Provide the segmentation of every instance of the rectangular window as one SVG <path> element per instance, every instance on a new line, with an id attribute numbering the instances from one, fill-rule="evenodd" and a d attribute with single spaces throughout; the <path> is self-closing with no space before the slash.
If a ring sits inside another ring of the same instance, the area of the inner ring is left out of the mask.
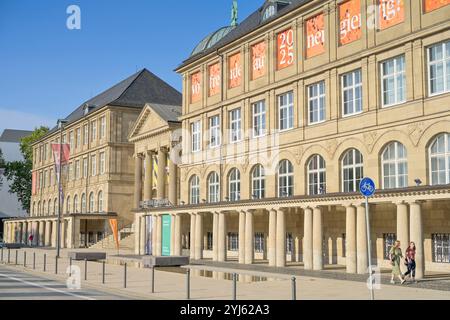
<path id="1" fill-rule="evenodd" d="M 213 250 L 213 233 L 211 232 L 207 232 L 207 250 Z"/>
<path id="2" fill-rule="evenodd" d="M 429 96 L 433 95 L 445 93 L 450 91 L 450 41 L 442 43 L 433 46 L 428 49 L 429 76 Z"/>
<path id="3" fill-rule="evenodd" d="M 325 121 L 325 82 L 321 80 L 321 82 L 308 86 L 308 96 L 309 118 L 309 124 L 313 124 L 320 123 Z"/>
<path id="4" fill-rule="evenodd" d="M 91 140 L 92 142 L 96 140 L 97 138 L 97 123 L 96 121 L 92 121 L 91 124 Z"/>
<path id="5" fill-rule="evenodd" d="M 253 112 L 253 137 L 256 137 L 255 138 L 264 136 L 266 133 L 266 114 L 265 101 L 263 100 L 253 104 L 252 110 Z"/>
<path id="6" fill-rule="evenodd" d="M 199 152 L 201 149 L 201 126 L 200 121 L 198 121 L 191 124 L 192 144 L 192 152 Z"/>
<path id="7" fill-rule="evenodd" d="M 241 141 L 242 137 L 241 126 L 241 110 L 240 108 L 232 110 L 229 114 L 230 116 L 230 141 L 231 143 L 235 143 Z"/>
<path id="8" fill-rule="evenodd" d="M 96 176 L 97 175 L 96 156 L 94 155 L 92 156 L 91 157 L 91 170 L 92 176 Z"/>
<path id="9" fill-rule="evenodd" d="M 78 128 L 76 130 L 76 140 L 75 145 L 76 143 L 76 148 L 78 148 L 81 144 L 81 130 L 82 129 Z"/>
<path id="10" fill-rule="evenodd" d="M 342 91 L 343 111 L 343 115 L 347 116 L 355 114 L 362 112 L 362 84 L 361 69 L 342 75 Z"/>
<path id="11" fill-rule="evenodd" d="M 106 132 L 106 117 L 104 116 L 100 118 L 100 139 L 101 139 L 105 138 Z"/>
<path id="12" fill-rule="evenodd" d="M 83 145 L 87 145 L 88 143 L 89 132 L 89 128 L 88 125 L 84 125 L 84 130 L 83 141 Z"/>
<path id="13" fill-rule="evenodd" d="M 67 136 L 65 133 L 62 138 L 62 144 L 66 144 L 67 140 Z"/>
<path id="14" fill-rule="evenodd" d="M 450 234 L 433 234 L 432 237 L 432 244 L 433 262 L 440 263 L 450 263 Z"/>
<path id="15" fill-rule="evenodd" d="M 293 97 L 293 92 L 289 92 L 278 96 L 279 118 L 279 129 L 280 131 L 284 131 L 289 130 L 293 128 L 293 118 L 294 118 L 293 114 L 294 110 Z"/>
<path id="16" fill-rule="evenodd" d="M 255 235 L 254 242 L 255 240 L 254 246 L 255 252 L 259 253 L 263 253 L 265 248 L 265 237 L 264 233 L 258 232 L 256 232 Z"/>
<path id="17" fill-rule="evenodd" d="M 406 84 L 405 61 L 405 56 L 400 56 L 385 61 L 381 63 L 382 81 L 382 92 L 383 96 L 382 98 L 384 107 L 390 106 L 402 103 L 406 101 Z"/>
<path id="18" fill-rule="evenodd" d="M 87 178 L 88 176 L 88 158 L 83 158 L 83 178 Z"/>
<path id="19" fill-rule="evenodd" d="M 53 184 L 53 169 L 50 169 L 49 174 L 49 186 L 52 186 Z"/>
<path id="20" fill-rule="evenodd" d="M 210 148 L 215 148 L 219 146 L 220 146 L 221 142 L 220 135 L 220 120 L 219 116 L 214 116 L 209 119 L 210 137 L 210 139 L 209 144 Z"/>
<path id="21" fill-rule="evenodd" d="M 70 131 L 69 136 L 69 142 L 70 150 L 73 150 L 74 148 L 74 135 L 73 131 Z"/>
<path id="22" fill-rule="evenodd" d="M 44 144 L 44 149 L 43 153 L 44 161 L 48 160 L 47 159 L 47 144 Z"/>
<path id="23" fill-rule="evenodd" d="M 105 152 L 101 152 L 100 155 L 100 173 L 102 176 L 105 172 Z"/>
<path id="24" fill-rule="evenodd" d="M 234 233 L 230 232 L 229 234 L 228 232 L 228 250 L 231 251 L 238 251 L 239 247 L 239 237 L 238 233 Z"/>
<path id="25" fill-rule="evenodd" d="M 73 163 L 70 163 L 69 166 L 69 173 L 68 180 L 70 181 L 74 179 L 73 170 Z"/>
<path id="26" fill-rule="evenodd" d="M 78 159 L 75 163 L 75 179 L 78 179 L 76 180 L 80 179 L 80 162 Z"/>
<path id="27" fill-rule="evenodd" d="M 292 255 L 294 252 L 294 239 L 292 233 L 286 233 L 286 253 Z"/>
<path id="28" fill-rule="evenodd" d="M 397 239 L 396 238 L 396 234 L 392 233 L 386 233 L 388 234 L 383 234 L 384 252 L 384 259 L 386 260 L 390 260 L 389 254 L 391 249 L 394 245 Z"/>

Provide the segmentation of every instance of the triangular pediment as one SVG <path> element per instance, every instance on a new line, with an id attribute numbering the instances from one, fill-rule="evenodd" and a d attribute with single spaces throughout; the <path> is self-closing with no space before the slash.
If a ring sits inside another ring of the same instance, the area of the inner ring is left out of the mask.
<path id="1" fill-rule="evenodd" d="M 136 121 L 134 126 L 129 136 L 129 140 L 132 140 L 144 135 L 152 134 L 154 132 L 159 132 L 163 129 L 169 128 L 169 123 L 162 118 L 157 112 L 155 112 L 151 105 L 147 104 L 143 109 L 141 113 Z"/>

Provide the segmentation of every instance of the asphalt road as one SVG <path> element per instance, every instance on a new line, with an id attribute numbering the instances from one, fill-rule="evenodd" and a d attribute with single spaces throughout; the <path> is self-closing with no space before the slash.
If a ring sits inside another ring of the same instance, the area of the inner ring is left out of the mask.
<path id="1" fill-rule="evenodd" d="M 0 300 L 125 300 L 127 298 L 112 294 L 89 289 L 73 290 L 69 290 L 65 283 L 41 277 L 10 269 L 0 265 Z"/>

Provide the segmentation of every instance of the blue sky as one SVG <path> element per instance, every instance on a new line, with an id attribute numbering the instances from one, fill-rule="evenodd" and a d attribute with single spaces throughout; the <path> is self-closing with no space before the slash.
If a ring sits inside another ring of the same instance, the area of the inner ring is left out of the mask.
<path id="1" fill-rule="evenodd" d="M 85 101 L 139 70 L 146 67 L 176 88 L 181 90 L 181 78 L 172 70 L 187 57 L 194 47 L 205 35 L 229 23 L 232 0 L 193 0 L 187 1 L 125 0 L 0 0 L 0 133 L 4 128 L 31 129 L 40 124 L 52 126 L 58 117 L 64 117 Z M 81 8 L 81 30 L 68 30 L 65 22 L 69 16 L 66 12 L 67 7 L 73 4 Z M 263 4 L 264 0 L 239 0 L 239 22 Z"/>

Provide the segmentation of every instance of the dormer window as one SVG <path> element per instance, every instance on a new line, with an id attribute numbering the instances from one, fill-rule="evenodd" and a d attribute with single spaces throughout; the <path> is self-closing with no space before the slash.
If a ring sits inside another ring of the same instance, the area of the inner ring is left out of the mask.
<path id="1" fill-rule="evenodd" d="M 267 0 L 265 5 L 262 11 L 263 13 L 262 18 L 262 22 L 264 22 L 275 15 L 279 11 L 288 5 L 291 4 L 291 1 L 287 0 L 282 1 L 284 0 L 279 1 L 275 0 Z"/>
<path id="2" fill-rule="evenodd" d="M 264 11 L 264 12 L 263 16 L 262 21 L 265 21 L 274 15 L 275 15 L 276 11 L 275 6 L 274 4 L 270 4 Z"/>
<path id="3" fill-rule="evenodd" d="M 89 104 L 85 104 L 84 107 L 84 115 L 86 115 L 93 110 L 96 106 L 94 105 Z"/>

